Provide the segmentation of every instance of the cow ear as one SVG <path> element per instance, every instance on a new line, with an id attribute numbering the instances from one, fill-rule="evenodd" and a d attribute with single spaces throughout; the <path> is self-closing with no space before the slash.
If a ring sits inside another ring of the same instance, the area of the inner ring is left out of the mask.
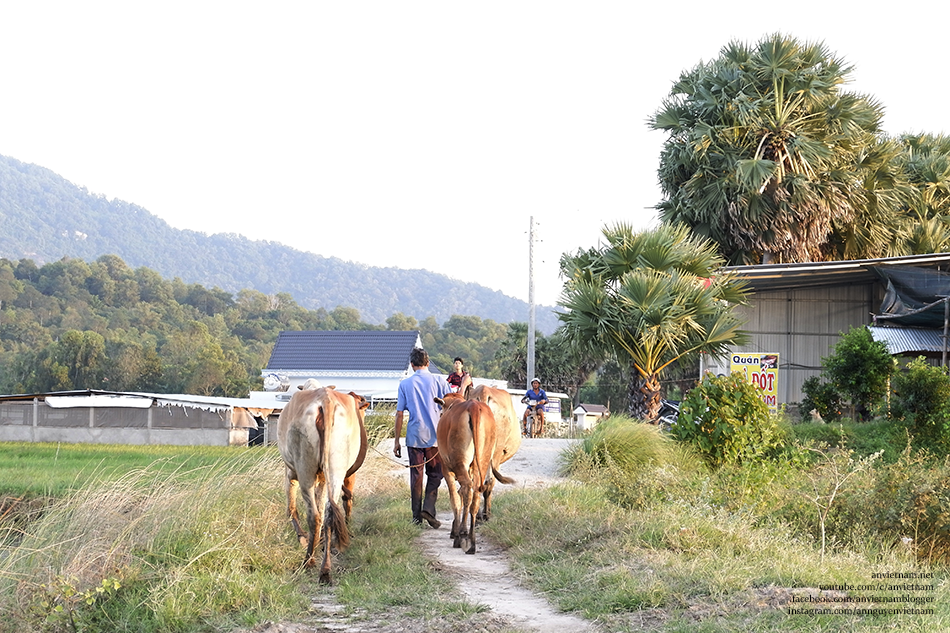
<path id="1" fill-rule="evenodd" d="M 435 396 L 434 401 L 435 403 L 439 405 L 444 407 L 446 405 L 445 404 L 442 398 L 436 397 Z"/>
<path id="2" fill-rule="evenodd" d="M 472 384 L 468 384 L 464 392 L 464 396 L 465 400 L 470 399 L 472 390 L 473 389 Z"/>

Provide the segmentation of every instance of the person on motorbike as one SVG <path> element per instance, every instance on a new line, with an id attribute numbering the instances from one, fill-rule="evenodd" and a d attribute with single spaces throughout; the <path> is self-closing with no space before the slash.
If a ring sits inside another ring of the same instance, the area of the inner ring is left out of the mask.
<path id="1" fill-rule="evenodd" d="M 531 381 L 531 389 L 527 391 L 521 402 L 529 405 L 523 414 L 522 422 L 523 436 L 539 436 L 543 434 L 544 424 L 544 406 L 548 402 L 546 392 L 542 389 L 539 379 L 535 378 Z M 527 419 L 530 412 L 534 417 L 534 422 L 532 432 L 528 434 Z"/>

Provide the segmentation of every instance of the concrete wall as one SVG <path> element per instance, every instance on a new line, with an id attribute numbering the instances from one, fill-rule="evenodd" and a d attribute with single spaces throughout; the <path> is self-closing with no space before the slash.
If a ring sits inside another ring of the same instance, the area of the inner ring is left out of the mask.
<path id="1" fill-rule="evenodd" d="M 183 445 L 246 445 L 248 441 L 248 428 L 232 428 L 230 411 L 226 412 L 179 406 L 162 407 L 156 406 L 147 409 L 79 407 L 73 408 L 52 408 L 39 400 L 0 403 L 0 441 L 17 441 L 147 445 L 152 444 Z"/>

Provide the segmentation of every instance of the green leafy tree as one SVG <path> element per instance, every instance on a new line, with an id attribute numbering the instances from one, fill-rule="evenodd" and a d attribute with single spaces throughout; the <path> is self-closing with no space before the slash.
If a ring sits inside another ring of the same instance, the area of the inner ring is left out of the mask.
<path id="1" fill-rule="evenodd" d="M 758 389 L 738 374 L 727 376 L 706 376 L 697 387 L 691 390 L 682 404 L 677 422 L 671 429 L 671 434 L 679 440 L 690 443 L 710 465 L 715 466 L 760 460 L 773 454 L 785 444 L 787 436 L 770 413 Z"/>
<path id="2" fill-rule="evenodd" d="M 660 373 L 677 360 L 691 358 L 701 352 L 718 355 L 747 340 L 732 307 L 746 303 L 746 288 L 731 275 L 721 273 L 722 260 L 712 242 L 697 237 L 684 225 L 662 225 L 652 230 L 635 233 L 629 225 L 620 224 L 603 230 L 606 245 L 561 258 L 561 271 L 566 281 L 559 304 L 566 309 L 560 316 L 565 334 L 577 346 L 602 359 L 615 357 L 630 368 L 629 374 L 634 377 L 629 386 L 628 411 L 635 416 L 651 420 L 656 419 L 660 406 Z"/>
<path id="3" fill-rule="evenodd" d="M 562 327 L 546 338 L 541 332 L 535 332 L 535 375 L 542 383 L 543 388 L 547 391 L 560 392 L 569 395 L 575 406 L 579 401 L 580 389 L 600 364 L 600 358 L 592 354 L 589 349 L 577 346 L 566 334 Z M 516 388 L 524 388 L 528 382 L 527 369 L 527 324 L 522 322 L 508 323 L 506 338 L 501 342 L 493 362 L 499 367 L 500 377 Z"/>
<path id="4" fill-rule="evenodd" d="M 950 251 L 950 137 L 921 134 L 923 135 L 905 135 L 901 137 L 903 175 L 915 194 L 907 206 L 903 217 L 904 225 L 899 246 L 899 254 L 924 254 Z"/>
<path id="5" fill-rule="evenodd" d="M 827 256 L 834 226 L 851 224 L 859 210 L 869 204 L 867 187 L 877 181 L 865 178 L 865 170 L 878 168 L 874 153 L 883 108 L 871 99 L 841 90 L 853 69 L 821 44 L 806 43 L 775 33 L 751 46 L 735 41 L 723 48 L 719 57 L 683 73 L 649 123 L 653 128 L 670 133 L 660 156 L 659 179 L 665 199 L 657 205 L 663 221 L 688 224 L 698 235 L 713 239 L 731 263 L 820 261 Z"/>
<path id="6" fill-rule="evenodd" d="M 813 375 L 806 379 L 802 385 L 803 399 L 800 405 L 800 416 L 803 421 L 810 421 L 812 417 L 812 412 L 816 412 L 825 422 L 835 422 L 841 417 L 842 405 L 842 398 L 833 384 L 828 382 L 822 382 L 821 377 Z"/>
<path id="7" fill-rule="evenodd" d="M 934 226 L 927 228 L 916 238 L 919 242 L 917 247 L 911 245 L 911 236 L 921 228 L 910 219 L 909 210 L 916 207 L 920 198 L 918 191 L 908 181 L 905 171 L 906 151 L 900 142 L 888 138 L 879 138 L 858 157 L 860 161 L 855 171 L 860 177 L 865 203 L 855 207 L 853 216 L 835 220 L 833 233 L 826 248 L 826 259 L 848 260 L 877 258 L 938 251 L 922 250 L 916 248 L 930 248 L 923 243 L 937 243 L 946 237 L 933 234 Z"/>
<path id="8" fill-rule="evenodd" d="M 888 382 L 895 366 L 894 361 L 884 342 L 874 341 L 869 330 L 865 327 L 852 327 L 834 346 L 832 355 L 822 359 L 824 372 L 839 393 L 850 400 L 853 419 L 859 413 L 863 420 L 869 419 L 872 407 L 887 396 Z"/>
<path id="9" fill-rule="evenodd" d="M 387 330 L 392 331 L 403 331 L 418 330 L 419 325 L 415 317 L 405 315 L 401 312 L 397 312 L 386 319 Z"/>
<path id="10" fill-rule="evenodd" d="M 931 366 L 924 357 L 919 357 L 909 363 L 905 369 L 895 374 L 893 382 L 894 394 L 891 403 L 891 414 L 893 418 L 905 424 L 918 440 L 932 448 L 937 448 L 944 452 L 950 449 L 950 379 L 942 368 Z"/>
<path id="11" fill-rule="evenodd" d="M 101 389 L 105 362 L 105 340 L 98 332 L 69 330 L 61 335 L 59 340 L 51 343 L 34 355 L 28 356 L 25 363 L 30 368 L 24 380 L 24 387 L 30 392 L 54 391 L 76 389 Z"/>

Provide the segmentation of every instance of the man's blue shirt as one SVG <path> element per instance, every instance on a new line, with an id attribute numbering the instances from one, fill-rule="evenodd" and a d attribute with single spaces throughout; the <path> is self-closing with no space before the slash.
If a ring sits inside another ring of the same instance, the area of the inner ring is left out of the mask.
<path id="1" fill-rule="evenodd" d="M 542 389 L 540 388 L 536 391 L 533 389 L 526 391 L 526 397 L 531 400 L 538 402 L 542 400 L 547 400 L 547 393 Z"/>
<path id="2" fill-rule="evenodd" d="M 437 445 L 436 429 L 440 415 L 440 408 L 434 401 L 434 397 L 443 397 L 451 391 L 447 382 L 434 375 L 426 368 L 421 368 L 399 383 L 397 401 L 397 411 L 408 411 L 408 420 L 406 424 L 406 446 L 418 448 L 428 448 Z"/>

